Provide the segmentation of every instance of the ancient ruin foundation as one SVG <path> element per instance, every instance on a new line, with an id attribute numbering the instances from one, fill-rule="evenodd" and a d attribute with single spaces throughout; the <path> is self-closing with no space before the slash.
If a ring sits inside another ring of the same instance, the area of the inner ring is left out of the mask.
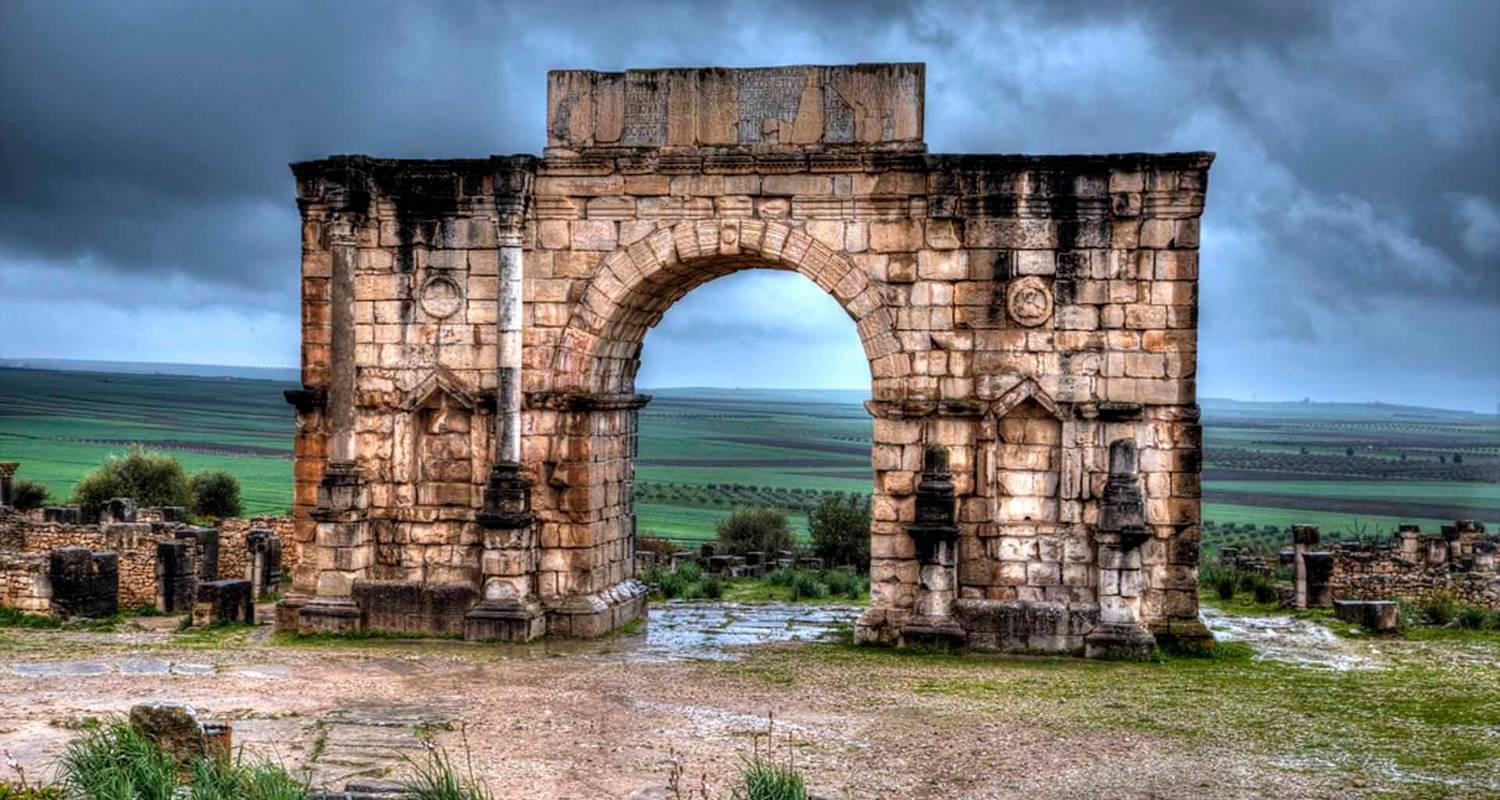
<path id="1" fill-rule="evenodd" d="M 836 298 L 857 328 L 870 368 L 873 419 L 872 606 L 857 625 L 859 641 L 892 643 L 933 638 L 1007 650 L 1133 652 L 1163 639 L 1204 639 L 1196 603 L 1201 435 L 1195 398 L 1198 238 L 1211 155 L 1008 156 L 928 154 L 923 139 L 924 67 L 903 65 L 550 73 L 545 154 L 434 161 L 341 156 L 293 165 L 303 223 L 303 385 L 287 399 L 297 407 L 295 536 L 304 553 L 278 616 L 281 626 L 307 631 L 386 627 L 454 631 L 479 640 L 601 634 L 642 614 L 645 589 L 635 578 L 632 490 L 638 410 L 650 400 L 634 387 L 643 336 L 678 298 L 707 280 L 750 267 L 797 271 Z"/>

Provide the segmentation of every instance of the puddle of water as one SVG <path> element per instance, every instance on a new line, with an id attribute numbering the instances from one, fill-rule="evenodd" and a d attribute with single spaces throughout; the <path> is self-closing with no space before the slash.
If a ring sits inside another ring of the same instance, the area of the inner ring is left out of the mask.
<path id="1" fill-rule="evenodd" d="M 127 658 L 116 661 L 28 662 L 10 664 L 6 669 L 10 673 L 32 678 L 69 677 L 85 677 L 115 674 L 137 676 L 179 675 L 192 676 L 214 675 L 221 672 L 215 664 L 176 662 L 147 658 Z M 288 677 L 290 668 L 278 666 L 247 666 L 228 668 L 225 673 L 246 677 L 272 679 Z"/>
<path id="2" fill-rule="evenodd" d="M 739 656 L 734 650 L 742 647 L 798 641 L 826 641 L 835 638 L 841 629 L 852 624 L 860 612 L 860 608 L 845 606 L 812 606 L 781 604 L 754 605 L 738 604 L 669 603 L 651 606 L 643 644 L 632 650 L 630 657 L 635 660 L 736 660 Z"/>
<path id="3" fill-rule="evenodd" d="M 1302 666 L 1339 670 L 1364 669 L 1378 666 L 1369 646 L 1338 637 L 1326 627 L 1310 621 L 1294 619 L 1288 616 L 1249 617 L 1228 615 L 1216 609 L 1205 607 L 1199 612 L 1204 622 L 1219 640 L 1227 642 L 1246 642 L 1254 648 L 1255 658 L 1266 658 Z"/>
<path id="4" fill-rule="evenodd" d="M 109 674 L 113 671 L 111 665 L 101 662 L 85 661 L 83 662 L 48 662 L 15 664 L 11 666 L 11 672 L 27 677 L 82 677 Z"/>

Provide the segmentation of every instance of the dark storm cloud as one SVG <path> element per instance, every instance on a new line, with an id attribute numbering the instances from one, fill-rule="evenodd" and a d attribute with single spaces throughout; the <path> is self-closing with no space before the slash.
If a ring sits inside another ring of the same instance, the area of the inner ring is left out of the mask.
<path id="1" fill-rule="evenodd" d="M 286 162 L 338 152 L 433 157 L 540 151 L 547 68 L 927 61 L 927 140 L 934 151 L 1045 152 L 1217 149 L 1204 236 L 1202 389 L 1205 393 L 1377 397 L 1399 385 L 1405 399 L 1492 409 L 1500 389 L 1500 50 L 1491 43 L 1500 21 L 1498 3 L 1256 2 L 776 3 L 122 3 L 13 2 L 0 3 L 0 305 L 26 331 L 0 355 L 101 355 L 99 342 L 134 340 L 159 360 L 214 360 L 219 353 L 283 363 L 296 359 L 296 217 Z M 805 324 L 819 326 L 859 358 L 847 321 L 814 290 L 777 285 L 803 324 L 772 345 L 790 351 L 815 338 Z M 652 337 L 662 347 L 684 338 L 766 342 L 765 323 L 747 305 L 744 313 L 713 314 L 688 331 L 671 317 Z M 114 336 L 133 316 L 143 322 L 153 313 L 202 332 L 188 341 L 166 326 L 157 337 Z M 81 334 L 54 318 L 82 315 L 100 327 Z M 1286 368 L 1289 356 L 1309 366 L 1307 376 Z"/>

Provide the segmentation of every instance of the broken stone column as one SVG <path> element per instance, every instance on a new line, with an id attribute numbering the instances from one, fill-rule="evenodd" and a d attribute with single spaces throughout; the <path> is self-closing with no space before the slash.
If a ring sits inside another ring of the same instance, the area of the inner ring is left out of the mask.
<path id="1" fill-rule="evenodd" d="M 484 508 L 475 518 L 484 529 L 481 562 L 481 600 L 466 616 L 465 639 L 481 641 L 528 641 L 545 633 L 545 614 L 533 588 L 536 557 L 535 520 L 531 512 L 531 482 L 520 470 L 520 443 L 523 298 L 523 255 L 525 214 L 530 193 L 531 173 L 528 169 L 503 168 L 496 174 L 499 258 L 497 329 L 497 393 L 494 438 L 494 461 L 484 493 Z"/>
<path id="2" fill-rule="evenodd" d="M 1415 561 L 1420 559 L 1421 555 L 1420 548 L 1420 531 L 1417 525 L 1404 523 L 1399 525 L 1396 536 L 1398 541 L 1398 552 L 1402 558 Z"/>
<path id="3" fill-rule="evenodd" d="M 246 577 L 252 584 L 252 595 L 257 601 L 278 593 L 281 580 L 281 541 L 275 532 L 269 529 L 251 529 L 246 536 L 247 560 Z"/>
<path id="4" fill-rule="evenodd" d="M 9 461 L 0 461 L 0 509 L 8 509 L 12 506 L 13 496 L 13 476 L 19 466 L 19 462 Z"/>
<path id="5" fill-rule="evenodd" d="M 1292 525 L 1293 543 L 1293 558 L 1295 597 L 1294 602 L 1296 608 L 1305 609 L 1309 607 L 1308 586 L 1309 579 L 1306 561 L 1306 556 L 1319 542 L 1319 530 L 1317 526 L 1307 525 Z"/>
<path id="6" fill-rule="evenodd" d="M 191 612 L 193 625 L 199 627 L 214 624 L 254 624 L 254 599 L 249 580 L 221 580 L 197 583 Z"/>
<path id="7" fill-rule="evenodd" d="M 64 547 L 52 550 L 49 554 L 48 578 L 52 590 L 51 605 L 54 615 L 59 617 L 106 618 L 118 613 L 118 556 L 112 552 L 95 552 L 83 547 Z"/>
<path id="8" fill-rule="evenodd" d="M 1086 657 L 1131 657 L 1146 654 L 1155 644 L 1155 638 L 1140 623 L 1137 609 L 1142 593 L 1140 545 L 1150 536 L 1145 524 L 1144 499 L 1139 484 L 1135 443 L 1129 439 L 1120 439 L 1110 444 L 1109 473 L 1100 506 L 1099 520 L 1093 533 L 1097 549 L 1099 623 L 1084 637 Z"/>
<path id="9" fill-rule="evenodd" d="M 188 541 L 174 539 L 158 542 L 156 550 L 156 573 L 157 595 L 156 606 L 158 611 L 169 614 L 191 611 L 196 587 L 196 582 L 191 550 Z"/>
<path id="10" fill-rule="evenodd" d="M 192 550 L 196 576 L 199 581 L 212 581 L 218 579 L 218 547 L 219 541 L 218 530 L 213 528 L 189 527 L 178 530 L 174 535 L 177 539 L 189 542 Z"/>
<path id="11" fill-rule="evenodd" d="M 1450 553 L 1449 536 L 1456 538 L 1456 533 L 1453 526 L 1441 526 L 1441 534 L 1434 537 L 1429 537 L 1424 540 L 1426 547 L 1425 559 L 1428 564 L 1434 566 L 1448 563 Z"/>
<path id="12" fill-rule="evenodd" d="M 922 476 L 916 490 L 916 522 L 906 528 L 916 546 L 919 569 L 919 587 L 913 616 L 903 625 L 900 636 L 902 646 L 923 643 L 946 645 L 963 644 L 965 637 L 964 630 L 955 617 L 952 609 L 957 595 L 956 544 L 959 532 L 956 523 L 956 498 L 947 448 L 930 443 L 924 450 Z"/>
<path id="13" fill-rule="evenodd" d="M 1472 558 L 1475 543 L 1481 540 L 1485 531 L 1484 524 L 1475 520 L 1456 520 L 1455 525 L 1458 535 L 1458 552 L 1456 560 L 1466 560 Z"/>

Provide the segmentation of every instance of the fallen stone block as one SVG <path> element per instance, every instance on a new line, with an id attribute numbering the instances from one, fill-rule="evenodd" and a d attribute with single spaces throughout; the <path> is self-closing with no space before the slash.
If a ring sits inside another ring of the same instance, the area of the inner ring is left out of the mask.
<path id="1" fill-rule="evenodd" d="M 134 705 L 129 712 L 129 723 L 134 729 L 168 753 L 179 765 L 187 765 L 205 756 L 228 760 L 232 754 L 232 728 L 228 722 L 205 722 L 200 719 L 197 711 L 192 705 L 156 702 Z"/>
<path id="2" fill-rule="evenodd" d="M 1393 632 L 1399 627 L 1399 606 L 1391 601 L 1335 600 L 1333 604 L 1335 616 L 1339 620 L 1358 625 L 1375 632 Z"/>
<path id="3" fill-rule="evenodd" d="M 246 580 L 207 581 L 197 584 L 195 597 L 192 607 L 192 625 L 203 626 L 213 624 L 254 624 L 254 601 L 250 582 Z"/>

